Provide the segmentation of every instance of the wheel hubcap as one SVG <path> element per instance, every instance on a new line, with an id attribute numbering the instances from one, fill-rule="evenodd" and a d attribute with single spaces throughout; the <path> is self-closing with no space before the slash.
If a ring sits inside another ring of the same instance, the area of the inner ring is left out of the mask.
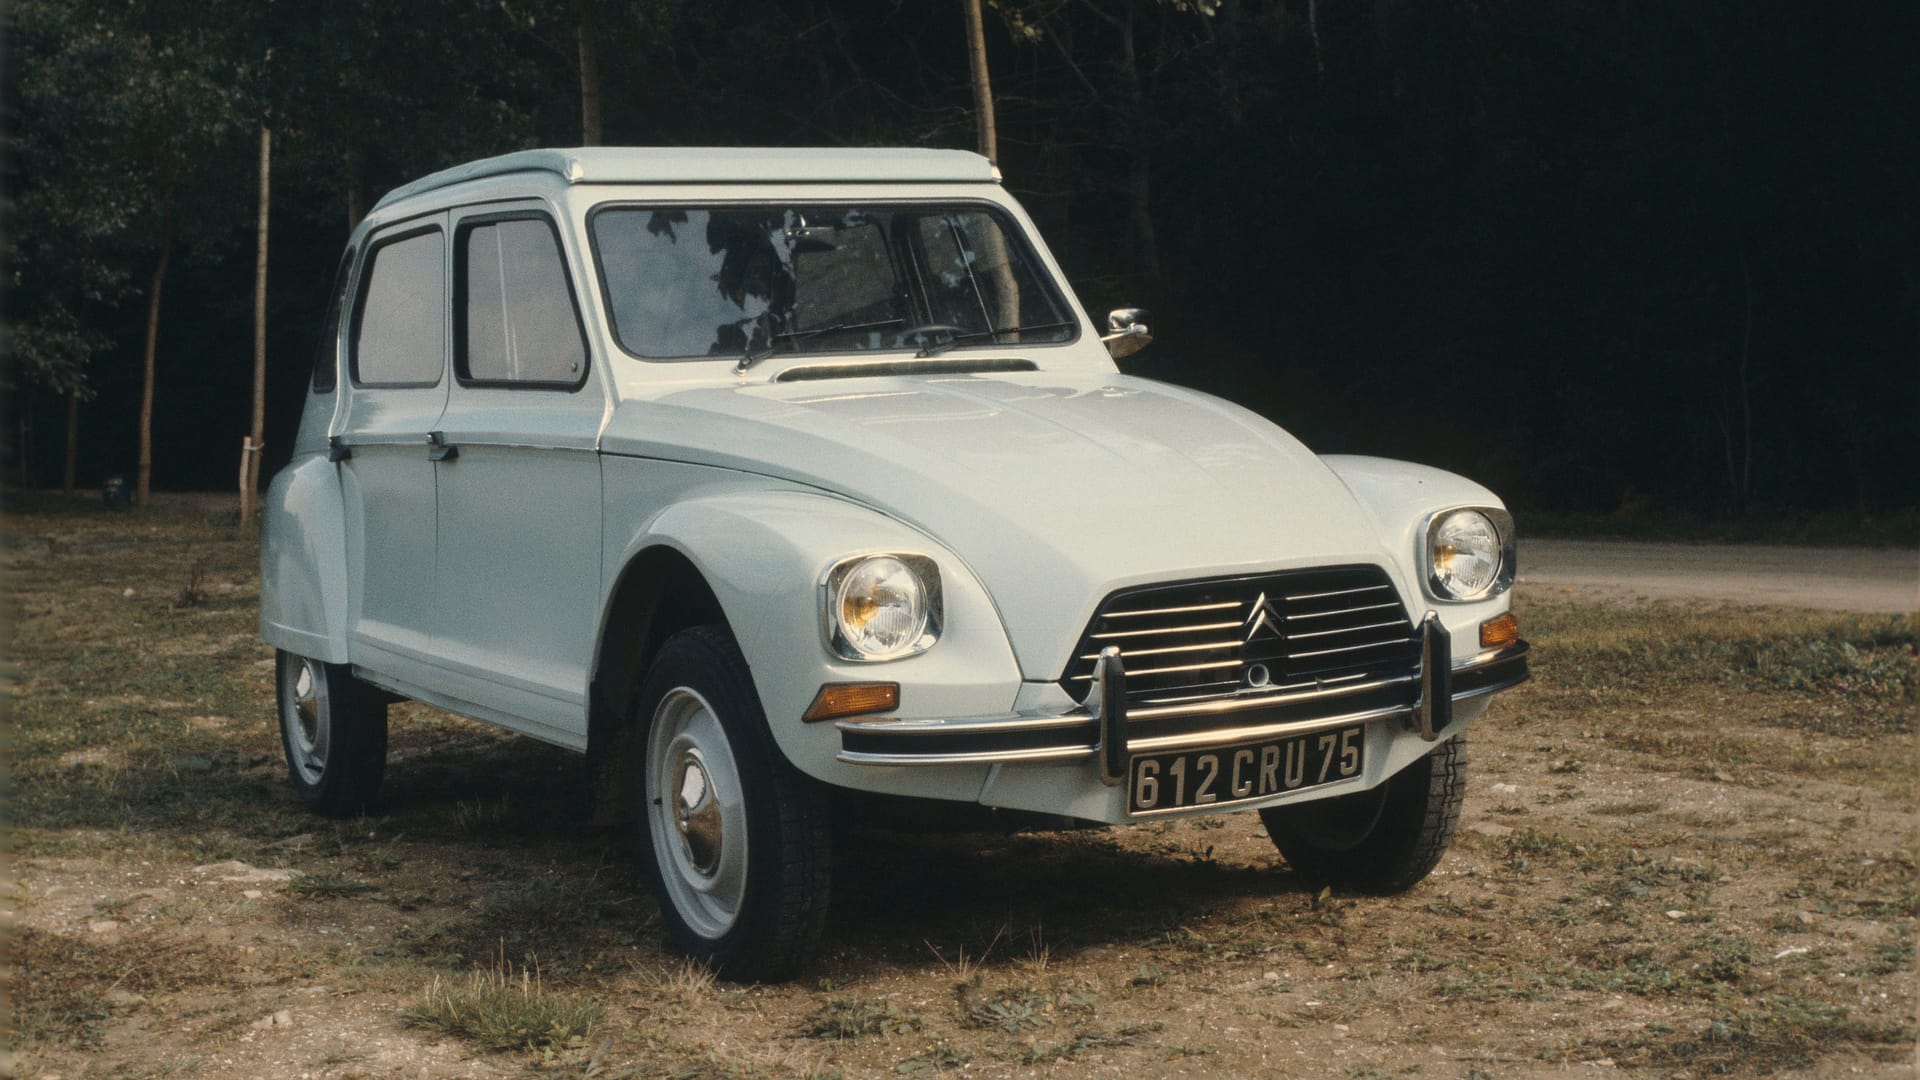
<path id="1" fill-rule="evenodd" d="M 648 825 L 655 858 L 669 902 L 686 924 L 704 938 L 722 938 L 741 916 L 747 885 L 748 841 L 744 787 L 727 733 L 710 703 L 698 691 L 682 686 L 668 692 L 657 707 L 648 730 L 645 785 Z"/>
<path id="2" fill-rule="evenodd" d="M 326 681 L 313 660 L 300 658 L 288 667 L 281 721 L 287 731 L 294 766 L 303 781 L 310 785 L 317 784 L 324 774 L 330 742 L 330 713 Z"/>
<path id="3" fill-rule="evenodd" d="M 702 875 L 711 875 L 719 864 L 723 848 L 724 826 L 719 802 L 715 799 L 711 781 L 696 752 L 688 752 L 679 765 L 680 780 L 676 787 L 675 818 L 689 863 Z"/>

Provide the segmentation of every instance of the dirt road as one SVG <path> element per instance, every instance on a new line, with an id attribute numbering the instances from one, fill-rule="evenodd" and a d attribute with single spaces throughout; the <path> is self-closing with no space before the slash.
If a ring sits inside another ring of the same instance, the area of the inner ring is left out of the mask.
<path id="1" fill-rule="evenodd" d="M 1550 540 L 1522 540 L 1518 557 L 1520 582 L 1537 590 L 1640 599 L 1693 599 L 1871 613 L 1911 613 L 1920 607 L 1920 553 L 1913 550 Z"/>

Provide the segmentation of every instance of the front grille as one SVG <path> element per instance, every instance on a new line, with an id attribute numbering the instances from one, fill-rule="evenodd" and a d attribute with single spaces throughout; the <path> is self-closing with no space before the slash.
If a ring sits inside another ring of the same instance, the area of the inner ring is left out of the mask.
<path id="1" fill-rule="evenodd" d="M 1286 692 L 1405 675 L 1418 671 L 1419 638 L 1386 573 L 1378 566 L 1349 566 L 1121 590 L 1108 597 L 1088 627 L 1062 680 L 1076 700 L 1086 699 L 1098 654 L 1107 646 L 1118 646 L 1125 666 L 1128 708 L 1229 696 Z"/>

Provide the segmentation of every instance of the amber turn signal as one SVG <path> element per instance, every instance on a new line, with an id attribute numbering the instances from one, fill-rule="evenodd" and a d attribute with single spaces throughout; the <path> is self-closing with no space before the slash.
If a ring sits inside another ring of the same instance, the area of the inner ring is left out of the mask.
<path id="1" fill-rule="evenodd" d="M 1515 644 L 1520 641 L 1517 620 L 1513 614 L 1507 613 L 1482 623 L 1479 632 L 1480 645 L 1483 649 L 1502 648 Z"/>
<path id="2" fill-rule="evenodd" d="M 823 685 L 803 717 L 808 723 L 846 716 L 896 709 L 900 699 L 900 689 L 897 683 L 840 683 Z"/>

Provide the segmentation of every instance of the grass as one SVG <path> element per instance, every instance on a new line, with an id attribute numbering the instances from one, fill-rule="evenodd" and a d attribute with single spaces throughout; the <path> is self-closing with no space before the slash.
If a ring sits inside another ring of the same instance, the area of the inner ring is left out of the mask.
<path id="1" fill-rule="evenodd" d="M 1594 690 L 1644 699 L 1655 691 L 1672 691 L 1706 677 L 1728 690 L 1777 691 L 1845 698 L 1852 704 L 1868 703 L 1869 729 L 1848 733 L 1871 734 L 1875 729 L 1906 733 L 1914 732 L 1913 706 L 1920 696 L 1920 617 L 1825 614 L 1669 604 L 1574 603 L 1552 601 L 1522 605 L 1521 617 L 1527 636 L 1543 645 L 1542 664 L 1551 664 L 1557 686 L 1572 690 Z"/>
<path id="2" fill-rule="evenodd" d="M 814 1038 L 845 1040 L 871 1036 L 895 1035 L 921 1031 L 927 1026 L 924 1018 L 889 1001 L 874 1001 L 843 997 L 829 1000 L 807 1017 L 803 1027 L 804 1033 Z"/>
<path id="3" fill-rule="evenodd" d="M 1682 1067 L 1710 1075 L 1746 1074 L 1763 1062 L 1770 1070 L 1803 1068 L 1813 1063 L 1820 1052 L 1840 1047 L 1899 1047 L 1904 1051 L 1911 1033 L 1899 1025 L 1859 1021 L 1848 1009 L 1803 996 L 1779 994 L 1759 998 L 1753 1005 L 1713 1017 L 1693 1032 L 1659 1031 L 1604 1046 L 1622 1064 L 1631 1066 Z"/>
<path id="4" fill-rule="evenodd" d="M 545 985 L 537 968 L 518 968 L 501 956 L 488 969 L 472 971 L 463 978 L 445 979 L 436 977 L 428 990 L 402 1014 L 407 1024 L 441 1031 L 493 1052 L 580 1045 L 602 1021 L 603 1009 L 592 997 L 582 992 L 553 990 Z"/>
<path id="5" fill-rule="evenodd" d="M 857 829 L 836 844 L 835 914 L 816 970 L 789 986 L 740 988 L 673 954 L 622 834 L 594 825 L 578 757 L 410 704 L 393 708 L 388 798 L 369 818 L 328 823 L 305 813 L 287 787 L 272 717 L 272 653 L 256 640 L 257 539 L 205 515 L 14 507 L 0 542 L 5 572 L 7 812 L 13 867 L 9 1045 L 24 1074 L 150 1075 L 181 1062 L 232 1059 L 233 1072 L 289 1070 L 251 1025 L 290 1004 L 299 1024 L 367 1025 L 367 1003 L 382 1002 L 367 1036 L 406 1044 L 389 1002 L 405 1005 L 423 1067 L 482 1075 L 765 1076 L 1045 1072 L 1304 1074 L 1340 1071 L 1399 1076 L 1412 1054 L 1445 1051 L 1429 1069 L 1500 1074 L 1606 1056 L 1649 1074 L 1754 1075 L 1911 1055 L 1916 991 L 1911 976 L 1920 900 L 1913 862 L 1916 620 L 1741 609 L 1594 603 L 1520 593 L 1522 626 L 1535 645 L 1535 678 L 1479 720 L 1467 820 L 1512 828 L 1489 836 L 1464 829 L 1436 875 L 1403 897 L 1361 897 L 1304 888 L 1246 814 L 1083 833 L 958 837 Z M 296 872 L 285 887 L 222 883 L 193 867 L 230 860 Z M 298 1069 L 373 1068 L 353 1041 L 321 1040 Z M 499 1056 L 449 1059 L 440 1035 Z"/>

